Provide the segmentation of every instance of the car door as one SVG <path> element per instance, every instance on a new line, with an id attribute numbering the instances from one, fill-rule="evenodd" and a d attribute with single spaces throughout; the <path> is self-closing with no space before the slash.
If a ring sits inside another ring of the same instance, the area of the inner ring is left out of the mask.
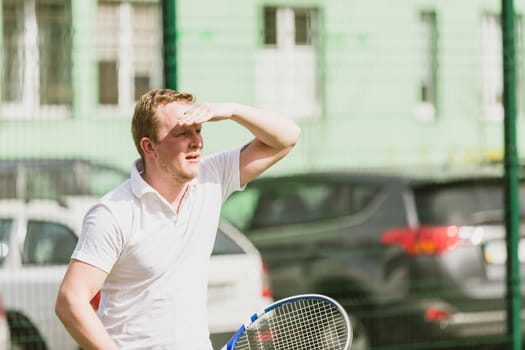
<path id="1" fill-rule="evenodd" d="M 14 219 L 9 240 L 9 259 L 2 268 L 0 275 L 0 287 L 4 295 L 4 305 L 7 310 L 15 311 L 28 321 L 23 325 L 26 329 L 13 330 L 15 336 L 27 337 L 20 341 L 28 341 L 29 337 L 23 334 L 38 334 L 44 339 L 48 348 L 57 350 L 76 349 L 76 345 L 54 314 L 54 306 L 58 289 L 77 241 L 76 228 L 69 224 L 73 219 L 64 208 L 46 201 L 19 205 L 17 213 Z M 4 216 L 4 220 L 9 220 Z"/>
<path id="2" fill-rule="evenodd" d="M 284 297 L 300 291 L 307 291 L 311 289 L 313 275 L 317 261 L 341 249 L 342 245 L 337 236 L 341 234 L 338 229 L 340 216 L 346 215 L 345 194 L 338 196 L 342 191 L 349 190 L 339 182 L 327 178 L 307 177 L 290 177 L 266 181 L 256 182 L 243 193 L 238 195 L 241 202 L 250 200 L 255 203 L 244 203 L 238 207 L 245 208 L 229 214 L 233 220 L 243 214 L 246 208 L 252 208 L 252 214 L 240 218 L 246 227 L 245 231 L 250 239 L 261 252 L 268 265 L 272 286 L 275 286 L 274 292 L 276 297 Z M 226 206 L 226 211 L 231 210 L 228 206 L 233 205 L 230 201 Z"/>
<path id="3" fill-rule="evenodd" d="M 232 225 L 222 219 L 217 234 L 209 267 L 208 298 L 208 322 L 211 334 L 211 339 L 215 349 L 223 346 L 252 312 L 260 310 L 272 301 L 270 287 L 268 283 L 264 264 L 259 253 L 250 241 Z"/>
<path id="4" fill-rule="evenodd" d="M 360 280 L 365 288 L 373 284 L 382 284 L 391 273 L 384 273 L 380 270 L 391 261 L 391 257 L 383 258 L 383 250 L 396 250 L 380 245 L 380 236 L 385 225 L 405 222 L 406 216 L 399 187 L 387 185 L 382 179 L 372 179 L 368 176 L 350 176 L 345 173 L 279 177 L 254 181 L 244 192 L 236 193 L 226 203 L 224 213 L 229 219 L 238 224 L 261 252 L 268 265 L 275 297 L 279 298 L 296 293 L 316 290 L 323 281 Z M 363 273 L 363 271 L 379 271 L 375 273 Z M 397 266 L 389 269 L 397 271 Z"/>

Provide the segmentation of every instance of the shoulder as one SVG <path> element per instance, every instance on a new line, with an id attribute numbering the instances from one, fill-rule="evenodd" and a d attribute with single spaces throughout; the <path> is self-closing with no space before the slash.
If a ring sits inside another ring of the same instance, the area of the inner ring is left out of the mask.
<path id="1" fill-rule="evenodd" d="M 112 222 L 119 226 L 127 221 L 125 217 L 133 215 L 133 209 L 137 204 L 131 189 L 130 180 L 127 180 L 105 195 L 94 205 L 91 208 L 86 215 L 86 219 L 99 220 L 103 222 Z"/>
<path id="2" fill-rule="evenodd" d="M 128 180 L 124 182 L 111 191 L 109 192 L 100 199 L 99 204 L 101 206 L 107 207 L 110 210 L 117 210 L 121 208 L 128 209 L 132 205 L 134 196 L 132 190 L 131 186 L 131 182 L 128 178 Z"/>
<path id="3" fill-rule="evenodd" d="M 216 188 L 220 189 L 222 201 L 223 201 L 234 191 L 241 189 L 242 187 L 240 183 L 240 155 L 241 149 L 240 148 L 229 151 L 213 154 L 204 159 L 202 165 L 199 177 L 199 182 L 202 184 L 213 184 Z"/>
<path id="4" fill-rule="evenodd" d="M 220 152 L 209 155 L 204 158 L 201 164 L 201 172 L 203 179 L 207 176 L 215 175 L 216 176 L 235 169 L 239 167 L 240 151 L 240 147 L 239 149 L 229 150 L 231 151 Z"/>

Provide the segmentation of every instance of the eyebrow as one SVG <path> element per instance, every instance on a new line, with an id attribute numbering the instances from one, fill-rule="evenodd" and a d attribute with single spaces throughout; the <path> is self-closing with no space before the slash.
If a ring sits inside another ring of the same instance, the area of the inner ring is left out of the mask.
<path id="1" fill-rule="evenodd" d="M 198 124 L 186 126 L 180 126 L 178 125 L 172 128 L 170 132 L 174 132 L 175 133 L 181 131 L 196 129 L 202 129 L 202 123 L 200 124 Z"/>

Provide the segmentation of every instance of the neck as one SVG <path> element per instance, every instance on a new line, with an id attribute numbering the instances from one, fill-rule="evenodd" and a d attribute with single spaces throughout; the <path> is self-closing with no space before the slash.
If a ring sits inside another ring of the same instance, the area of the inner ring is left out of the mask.
<path id="1" fill-rule="evenodd" d="M 178 213 L 183 199 L 187 191 L 189 184 L 190 180 L 182 180 L 171 178 L 167 178 L 156 176 L 151 172 L 144 171 L 141 175 L 143 179 L 159 193 L 167 202 L 171 204 L 172 208 Z"/>

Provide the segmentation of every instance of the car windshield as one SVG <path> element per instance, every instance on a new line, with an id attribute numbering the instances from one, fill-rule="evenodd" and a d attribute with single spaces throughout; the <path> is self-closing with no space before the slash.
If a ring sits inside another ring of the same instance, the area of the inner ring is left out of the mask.
<path id="1" fill-rule="evenodd" d="M 501 223 L 504 219 L 504 196 L 502 181 L 495 179 L 493 180 L 426 185 L 415 188 L 415 198 L 420 224 L 425 225 L 473 225 L 495 223 Z M 525 217 L 525 187 L 522 183 L 520 190 L 520 197 L 521 215 Z"/>

